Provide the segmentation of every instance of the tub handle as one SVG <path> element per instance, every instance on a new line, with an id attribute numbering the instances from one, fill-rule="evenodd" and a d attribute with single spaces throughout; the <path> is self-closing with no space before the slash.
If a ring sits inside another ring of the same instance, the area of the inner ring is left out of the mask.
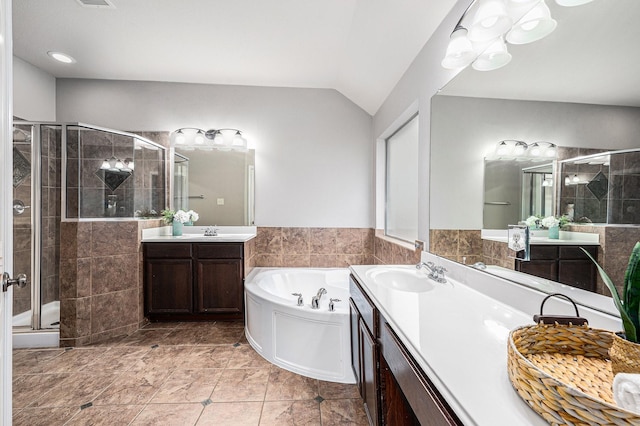
<path id="1" fill-rule="evenodd" d="M 290 293 L 294 296 L 296 296 L 298 297 L 297 302 L 297 306 L 303 306 L 304 302 L 303 303 L 303 298 L 301 293 Z"/>
<path id="2" fill-rule="evenodd" d="M 330 298 L 329 309 L 330 312 L 333 312 L 335 309 L 334 302 L 340 302 L 341 300 L 337 298 Z"/>

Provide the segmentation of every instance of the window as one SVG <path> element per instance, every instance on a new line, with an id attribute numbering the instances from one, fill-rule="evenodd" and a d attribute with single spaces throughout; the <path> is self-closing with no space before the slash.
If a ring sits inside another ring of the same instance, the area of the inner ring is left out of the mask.
<path id="1" fill-rule="evenodd" d="M 386 203 L 385 230 L 386 235 L 406 241 L 413 242 L 418 236 L 418 118 L 417 113 L 386 140 L 386 188 L 385 199 Z"/>

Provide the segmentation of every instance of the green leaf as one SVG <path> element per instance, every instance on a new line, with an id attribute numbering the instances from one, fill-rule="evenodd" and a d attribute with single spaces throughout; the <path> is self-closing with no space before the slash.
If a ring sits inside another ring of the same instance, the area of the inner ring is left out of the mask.
<path id="1" fill-rule="evenodd" d="M 623 298 L 624 306 L 637 330 L 640 328 L 640 253 L 640 242 L 637 242 L 632 251 L 627 268 L 625 272 L 623 292 Z"/>
<path id="2" fill-rule="evenodd" d="M 604 270 L 587 251 L 581 248 L 592 261 L 595 265 L 602 279 L 612 295 L 615 305 L 619 311 L 623 324 L 626 339 L 632 342 L 638 342 L 637 337 L 636 328 L 620 299 L 618 292 L 614 284 Z"/>

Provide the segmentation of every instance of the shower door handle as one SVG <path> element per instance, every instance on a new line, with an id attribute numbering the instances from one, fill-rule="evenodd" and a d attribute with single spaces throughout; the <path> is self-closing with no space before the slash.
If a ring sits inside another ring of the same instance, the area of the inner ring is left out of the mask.
<path id="1" fill-rule="evenodd" d="M 2 292 L 6 292 L 9 286 L 16 285 L 21 288 L 25 287 L 27 283 L 27 278 L 26 274 L 19 274 L 16 279 L 11 279 L 9 273 L 4 272 L 2 276 Z"/>

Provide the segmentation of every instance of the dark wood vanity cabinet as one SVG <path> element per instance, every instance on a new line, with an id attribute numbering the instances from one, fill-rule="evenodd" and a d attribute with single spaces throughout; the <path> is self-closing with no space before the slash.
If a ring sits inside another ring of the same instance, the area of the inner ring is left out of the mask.
<path id="1" fill-rule="evenodd" d="M 586 249 L 597 261 L 597 246 L 548 245 L 532 245 L 530 251 L 530 261 L 526 262 L 516 259 L 514 268 L 518 271 L 590 291 L 596 291 L 597 270 L 593 263 L 579 247 Z"/>
<path id="2" fill-rule="evenodd" d="M 378 314 L 376 309 L 354 278 L 350 276 L 350 302 L 351 328 L 352 366 L 370 425 L 381 425 L 379 408 L 380 404 L 378 352 L 377 331 Z"/>
<path id="3" fill-rule="evenodd" d="M 244 243 L 143 243 L 144 263 L 145 315 L 151 320 L 194 319 L 218 318 L 231 319 L 243 319 L 243 267 Z"/>
<path id="4" fill-rule="evenodd" d="M 462 424 L 411 356 L 406 348 L 363 290 L 355 278 L 350 276 L 350 298 L 352 365 L 367 416 L 371 425 L 403 425 L 458 426 Z"/>

